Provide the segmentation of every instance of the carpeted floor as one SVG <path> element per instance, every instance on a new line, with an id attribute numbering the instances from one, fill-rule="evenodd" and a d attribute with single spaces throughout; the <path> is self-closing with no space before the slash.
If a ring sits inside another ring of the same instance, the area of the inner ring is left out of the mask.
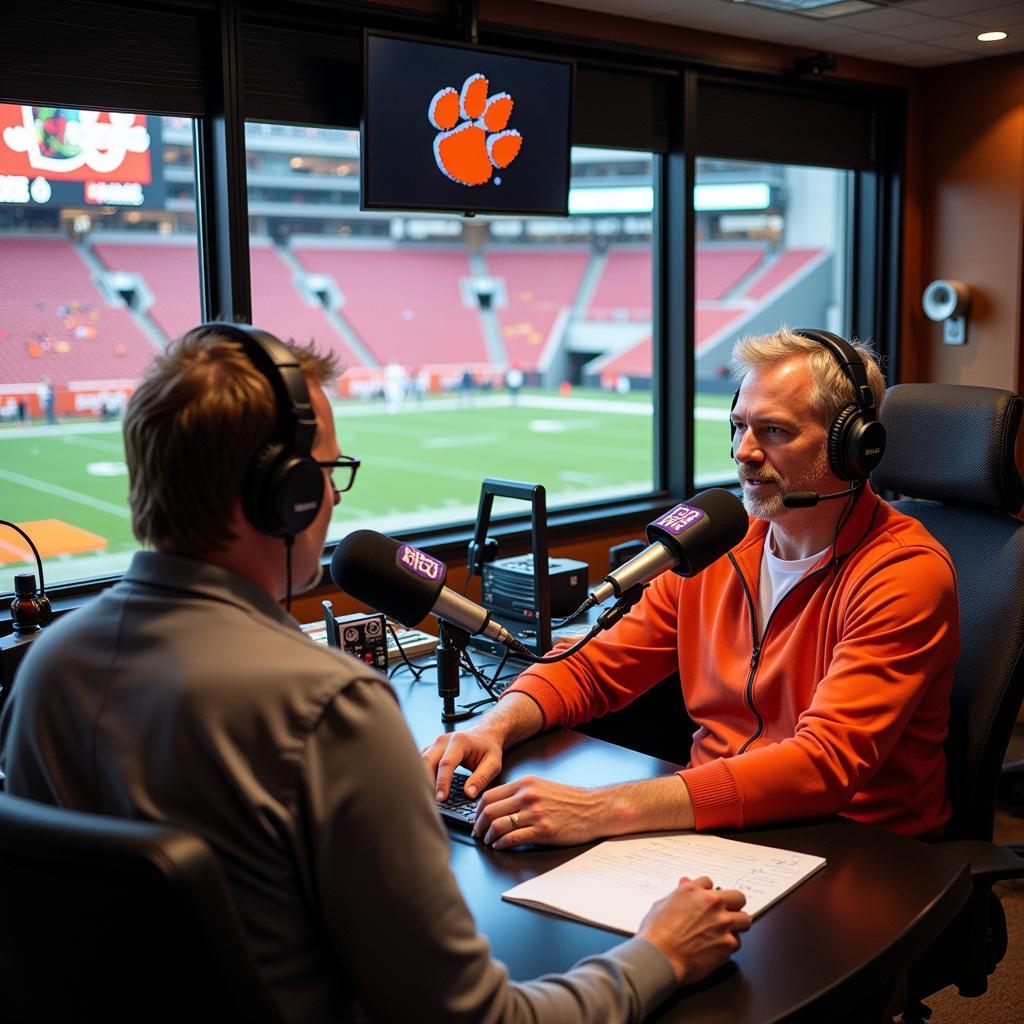
<path id="1" fill-rule="evenodd" d="M 954 988 L 945 989 L 926 1001 L 933 1012 L 930 1024 L 1021 1024 L 1024 1020 L 1024 880 L 1000 884 L 996 888 L 1007 916 L 1008 948 L 1006 956 L 989 980 L 989 988 L 983 997 L 971 999 L 962 998 Z M 1009 843 L 1024 843 L 1024 815 L 1002 808 L 997 814 L 995 837 L 997 841 Z M 1024 727 L 1019 726 L 1008 751 L 1007 761 L 1024 760 Z M 1014 811 L 1021 812 L 1024 808 L 1016 807 Z"/>

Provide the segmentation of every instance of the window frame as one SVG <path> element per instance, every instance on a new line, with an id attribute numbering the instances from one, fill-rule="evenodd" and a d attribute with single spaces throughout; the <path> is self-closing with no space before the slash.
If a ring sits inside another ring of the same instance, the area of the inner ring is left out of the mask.
<path id="1" fill-rule="evenodd" d="M 638 96 L 649 96 L 651 131 L 656 137 L 655 198 L 652 231 L 653 262 L 654 438 L 653 490 L 649 493 L 550 511 L 549 524 L 554 544 L 579 539 L 582 534 L 636 529 L 694 490 L 693 412 L 695 225 L 693 205 L 700 82 L 710 76 L 754 90 L 767 87 L 801 96 L 869 106 L 874 120 L 874 168 L 856 173 L 850 308 L 854 333 L 879 339 L 891 382 L 898 381 L 901 232 L 906 94 L 903 88 L 815 79 L 800 81 L 783 74 L 732 69 L 644 48 L 507 27 L 481 26 L 480 45 L 577 60 L 577 99 L 584 88 L 588 70 L 610 81 L 621 75 Z M 112 0 L 158 28 L 160 17 L 191 18 L 202 30 L 202 99 L 170 82 L 164 91 L 150 82 L 144 96 L 130 98 L 116 81 L 98 80 L 88 58 L 66 69 L 45 95 L 69 105 L 124 109 L 195 118 L 195 167 L 203 316 L 250 319 L 251 301 L 245 150 L 245 120 L 287 120 L 288 102 L 280 100 L 269 119 L 245 89 L 245 35 L 256 29 L 292 32 L 296 38 L 337 39 L 341 51 L 368 28 L 451 40 L 452 28 L 447 18 L 421 12 L 359 11 L 300 6 L 283 13 L 271 0 L 222 0 L 217 4 L 180 0 L 151 4 L 141 0 Z M 473 525 L 460 522 L 401 534 L 445 560 L 463 560 Z M 0 75 L 0 99 L 12 102 L 39 102 L 40 79 L 10 68 Z M 71 606 L 120 577 L 110 575 L 51 588 L 56 608 Z M 491 532 L 513 543 L 527 541 L 528 517 L 512 515 L 495 520 Z M 286 86 L 284 65 L 260 67 L 265 96 L 281 96 Z M 31 16 L 38 18 L 68 0 L 40 0 Z M 610 144 L 575 137 L 576 145 Z M 0 619 L 0 634 L 9 631 L 9 619 Z M 335 99 L 335 109 L 359 106 Z M 621 137 L 611 139 L 611 147 L 626 148 Z M 87 0 L 79 8 L 102 7 Z M 581 121 L 592 132 L 594 118 Z M 318 124 L 303 118 L 289 123 Z"/>

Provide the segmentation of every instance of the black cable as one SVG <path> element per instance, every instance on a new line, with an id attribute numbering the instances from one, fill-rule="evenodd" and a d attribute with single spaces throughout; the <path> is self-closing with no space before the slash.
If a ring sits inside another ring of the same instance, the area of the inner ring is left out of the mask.
<path id="1" fill-rule="evenodd" d="M 490 681 L 489 692 L 491 692 L 493 688 L 498 681 L 511 653 L 509 649 L 506 648 L 502 658 Z"/>
<path id="2" fill-rule="evenodd" d="M 579 616 L 593 607 L 594 603 L 589 595 L 577 608 L 576 610 L 566 617 L 552 621 L 551 625 L 553 629 L 560 628 L 572 622 Z"/>
<path id="3" fill-rule="evenodd" d="M 849 520 L 856 504 L 863 492 L 867 481 L 863 479 L 847 500 L 842 511 L 838 517 L 831 546 L 831 559 L 834 574 L 838 573 L 840 560 L 837 550 L 838 540 L 842 529 Z M 862 542 L 863 538 L 853 547 L 851 551 Z"/>
<path id="4" fill-rule="evenodd" d="M 610 608 L 603 612 L 589 632 L 580 637 L 569 647 L 561 651 L 541 656 L 535 654 L 526 647 L 515 652 L 536 664 L 552 664 L 567 659 L 579 651 L 599 633 L 616 624 L 639 600 L 648 584 L 637 584 L 625 591 Z"/>
<path id="5" fill-rule="evenodd" d="M 489 692 L 491 692 L 489 682 L 480 670 L 476 666 L 467 652 L 464 650 L 460 652 L 459 666 L 464 669 L 474 677 L 479 685 Z"/>
<path id="6" fill-rule="evenodd" d="M 38 550 L 31 538 L 21 527 L 12 522 L 0 519 L 0 526 L 6 526 L 12 529 L 20 535 L 28 544 L 35 558 L 39 580 L 39 592 L 41 596 L 45 596 L 45 588 L 44 583 L 42 561 Z"/>
<path id="7" fill-rule="evenodd" d="M 294 541 L 294 534 L 285 534 L 284 539 L 286 554 L 286 611 L 290 614 L 292 603 L 292 552 Z"/>
<path id="8" fill-rule="evenodd" d="M 476 666 L 466 651 L 462 651 L 459 664 L 472 675 L 480 686 L 487 692 L 488 696 L 466 705 L 460 705 L 462 712 L 460 720 L 464 720 L 475 716 L 485 707 L 497 701 L 500 695 L 493 687 L 509 657 L 510 651 L 506 650 L 492 678 L 488 680 Z"/>
<path id="9" fill-rule="evenodd" d="M 501 694 L 494 688 L 509 658 L 511 651 L 506 648 L 502 658 L 490 680 L 486 679 L 483 674 L 479 672 L 468 657 L 466 659 L 469 663 L 470 670 L 472 671 L 478 682 L 486 691 L 489 695 L 485 702 L 496 702 Z"/>
<path id="10" fill-rule="evenodd" d="M 389 672 L 389 678 L 393 678 L 396 673 L 401 670 L 407 668 L 413 675 L 416 682 L 421 679 L 424 669 L 415 667 L 406 654 L 397 634 L 390 621 L 386 619 L 386 628 L 394 640 L 397 649 L 404 663 L 396 666 Z"/>

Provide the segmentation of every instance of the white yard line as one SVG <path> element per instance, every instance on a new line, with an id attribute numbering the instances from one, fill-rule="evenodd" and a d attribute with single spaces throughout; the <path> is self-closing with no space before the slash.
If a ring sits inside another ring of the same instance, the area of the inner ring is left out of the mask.
<path id="1" fill-rule="evenodd" d="M 0 430 L 0 444 L 4 441 L 19 442 L 29 439 L 50 438 L 61 438 L 68 435 L 112 433 L 121 434 L 121 421 L 101 421 L 69 422 L 71 421 L 52 425 L 32 425 L 23 427 L 13 426 Z"/>
<path id="2" fill-rule="evenodd" d="M 130 510 L 125 506 L 120 506 L 44 481 L 6 470 L 0 469 L 0 478 L 16 484 L 36 490 L 105 512 L 123 519 L 130 519 Z"/>

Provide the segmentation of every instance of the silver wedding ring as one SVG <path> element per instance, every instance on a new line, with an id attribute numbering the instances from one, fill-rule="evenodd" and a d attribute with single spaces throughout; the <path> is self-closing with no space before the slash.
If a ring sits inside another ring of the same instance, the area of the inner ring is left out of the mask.
<path id="1" fill-rule="evenodd" d="M 513 813 L 509 816 L 514 828 L 518 828 L 519 826 L 518 816 L 517 813 Z"/>

